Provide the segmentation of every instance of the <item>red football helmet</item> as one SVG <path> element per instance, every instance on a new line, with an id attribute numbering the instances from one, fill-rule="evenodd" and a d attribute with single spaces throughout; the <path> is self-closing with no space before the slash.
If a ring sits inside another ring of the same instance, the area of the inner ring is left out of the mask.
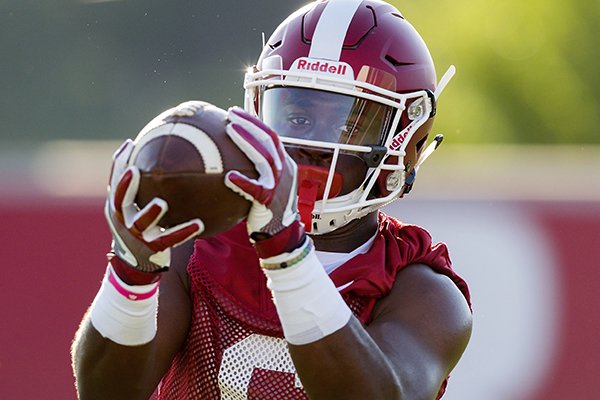
<path id="1" fill-rule="evenodd" d="M 319 0 L 300 9 L 283 21 L 266 43 L 256 65 L 247 72 L 244 84 L 246 91 L 245 105 L 247 110 L 257 115 L 275 129 L 299 167 L 299 208 L 308 232 L 315 234 L 327 233 L 369 213 L 408 193 L 421 163 L 441 141 L 441 135 L 429 146 L 425 146 L 434 118 L 438 96 L 455 71 L 452 66 L 437 87 L 435 68 L 430 54 L 422 38 L 396 8 L 380 0 Z"/>

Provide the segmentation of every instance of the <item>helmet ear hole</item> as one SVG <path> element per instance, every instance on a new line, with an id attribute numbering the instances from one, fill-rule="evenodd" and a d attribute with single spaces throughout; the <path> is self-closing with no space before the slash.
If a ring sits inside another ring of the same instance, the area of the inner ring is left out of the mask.
<path id="1" fill-rule="evenodd" d="M 418 159 L 420 154 L 424 149 L 426 143 L 434 121 L 434 118 L 430 118 L 420 127 L 419 127 L 407 145 L 405 149 L 406 153 L 404 159 L 404 164 L 414 166 Z"/>
<path id="2" fill-rule="evenodd" d="M 421 151 L 423 147 L 426 142 L 428 136 L 426 136 L 424 137 L 416 143 L 416 152 L 418 155 Z"/>

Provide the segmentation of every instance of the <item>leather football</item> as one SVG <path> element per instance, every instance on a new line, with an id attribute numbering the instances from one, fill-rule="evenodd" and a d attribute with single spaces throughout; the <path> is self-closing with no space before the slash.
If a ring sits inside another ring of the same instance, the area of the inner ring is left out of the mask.
<path id="1" fill-rule="evenodd" d="M 158 225 L 167 228 L 194 218 L 199 218 L 206 224 L 202 237 L 212 236 L 223 232 L 240 222 L 247 216 L 251 203 L 224 185 L 224 177 L 229 170 L 236 170 L 251 178 L 259 177 L 253 164 L 226 134 L 225 128 L 228 122 L 226 111 L 206 102 L 196 101 L 188 101 L 161 114 L 153 120 L 140 132 L 135 141 L 135 147 L 130 159 L 130 164 L 139 167 L 141 174 L 140 186 L 136 199 L 137 207 L 142 208 L 155 197 L 163 198 L 170 207 Z"/>

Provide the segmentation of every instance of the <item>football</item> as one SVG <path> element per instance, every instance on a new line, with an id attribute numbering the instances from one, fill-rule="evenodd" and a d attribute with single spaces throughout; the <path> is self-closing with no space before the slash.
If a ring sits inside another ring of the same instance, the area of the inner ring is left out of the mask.
<path id="1" fill-rule="evenodd" d="M 135 140 L 135 145 L 129 163 L 138 167 L 141 173 L 140 185 L 136 200 L 138 207 L 142 208 L 155 197 L 163 198 L 170 207 L 158 225 L 167 228 L 194 218 L 200 218 L 204 223 L 205 229 L 201 236 L 206 237 L 221 233 L 237 224 L 247 216 L 251 203 L 224 185 L 224 177 L 229 170 L 236 170 L 251 178 L 259 177 L 253 164 L 226 134 L 225 128 L 228 122 L 226 111 L 211 104 L 200 101 L 188 101 L 159 115 L 143 128 Z"/>

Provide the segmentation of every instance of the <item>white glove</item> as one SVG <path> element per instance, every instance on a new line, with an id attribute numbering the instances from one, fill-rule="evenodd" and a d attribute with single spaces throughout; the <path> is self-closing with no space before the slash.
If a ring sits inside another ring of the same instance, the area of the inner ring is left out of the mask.
<path id="1" fill-rule="evenodd" d="M 194 219 L 165 230 L 157 224 L 168 209 L 168 205 L 163 199 L 155 198 L 151 201 L 140 211 L 134 202 L 140 183 L 140 173 L 138 167 L 127 165 L 134 146 L 133 142 L 128 138 L 114 155 L 107 200 L 105 206 L 105 215 L 113 236 L 112 249 L 115 255 L 130 266 L 140 271 L 147 272 L 159 272 L 167 269 L 170 265 L 170 249 L 185 242 L 189 239 L 202 233 L 205 224 L 199 219 Z"/>
<path id="2" fill-rule="evenodd" d="M 250 115 L 237 106 L 228 110 L 229 123 L 226 128 L 227 134 L 253 163 L 259 175 L 259 179 L 251 179 L 236 171 L 227 172 L 224 184 L 253 203 L 247 219 L 248 232 L 260 255 L 268 257 L 286 251 L 290 251 L 302 244 L 305 238 L 303 225 L 299 221 L 297 206 L 297 165 L 286 152 L 276 133 L 260 120 Z M 265 249 L 266 253 L 261 254 L 260 242 L 274 237 L 279 234 L 280 240 L 270 241 L 269 249 Z"/>

